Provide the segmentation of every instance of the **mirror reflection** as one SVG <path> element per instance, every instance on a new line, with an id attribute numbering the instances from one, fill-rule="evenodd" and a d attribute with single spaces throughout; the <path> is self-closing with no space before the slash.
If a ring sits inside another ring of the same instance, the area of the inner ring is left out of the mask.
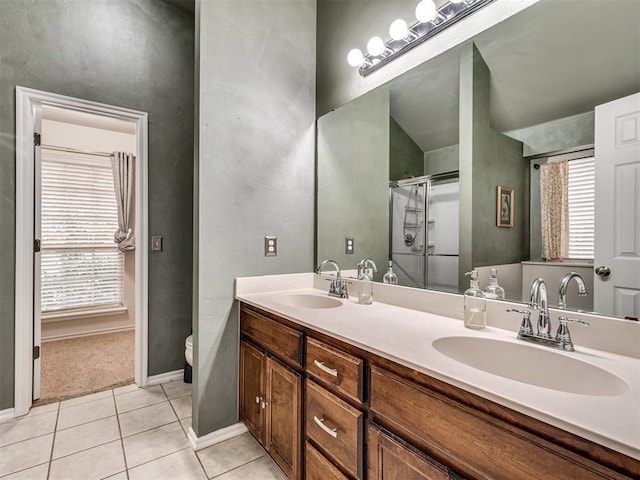
<path id="1" fill-rule="evenodd" d="M 635 2 L 581 2 L 543 0 L 475 37 L 472 42 L 458 46 L 318 119 L 318 162 L 317 259 L 336 259 L 343 270 L 353 269 L 365 257 L 373 258 L 379 267 L 374 279 L 381 282 L 390 260 L 400 285 L 462 293 L 470 285 L 465 273 L 476 267 L 482 289 L 488 288 L 492 268 L 508 300 L 527 301 L 532 280 L 542 276 L 549 287 L 549 304 L 622 317 L 640 316 L 640 185 L 623 179 L 640 175 L 640 132 L 627 128 L 630 155 L 623 159 L 605 145 L 608 137 L 615 137 L 615 119 L 621 115 L 599 106 L 620 99 L 614 106 L 634 118 L 640 106 L 639 96 L 628 97 L 640 91 L 640 6 Z M 354 238 L 353 254 L 346 249 L 346 238 Z"/>

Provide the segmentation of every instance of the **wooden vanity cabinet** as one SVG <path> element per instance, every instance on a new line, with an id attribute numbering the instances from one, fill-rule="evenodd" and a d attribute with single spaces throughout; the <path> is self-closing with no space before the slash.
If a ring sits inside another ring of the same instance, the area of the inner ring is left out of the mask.
<path id="1" fill-rule="evenodd" d="M 254 436 L 264 447 L 290 480 L 302 480 L 302 373 L 295 370 L 295 366 L 301 366 L 303 334 L 255 312 L 241 308 L 241 333 L 239 367 L 239 408 L 240 418 Z M 285 345 L 282 349 L 278 348 L 279 338 Z"/>

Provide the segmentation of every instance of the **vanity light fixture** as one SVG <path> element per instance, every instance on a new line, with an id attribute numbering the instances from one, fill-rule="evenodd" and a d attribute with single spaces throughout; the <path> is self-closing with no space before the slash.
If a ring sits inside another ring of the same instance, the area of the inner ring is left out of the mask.
<path id="1" fill-rule="evenodd" d="M 372 37 L 367 44 L 367 54 L 356 48 L 348 52 L 347 59 L 349 65 L 359 68 L 360 75 L 364 77 L 452 25 L 495 0 L 449 0 L 438 9 L 434 0 L 421 0 L 416 7 L 415 13 L 417 21 L 410 28 L 403 19 L 395 19 L 389 29 L 390 40 L 385 43 L 379 36 Z"/>

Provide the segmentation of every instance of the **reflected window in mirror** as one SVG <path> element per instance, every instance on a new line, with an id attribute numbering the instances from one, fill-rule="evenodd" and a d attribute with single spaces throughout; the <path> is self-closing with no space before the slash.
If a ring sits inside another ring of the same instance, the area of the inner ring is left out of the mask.
<path id="1" fill-rule="evenodd" d="M 541 200 L 540 213 L 542 246 L 541 257 L 546 260 L 565 260 L 569 259 L 592 260 L 594 256 L 595 173 L 594 159 L 592 150 L 573 153 L 568 159 L 566 154 L 548 157 L 545 163 L 538 164 L 540 172 L 540 196 Z"/>

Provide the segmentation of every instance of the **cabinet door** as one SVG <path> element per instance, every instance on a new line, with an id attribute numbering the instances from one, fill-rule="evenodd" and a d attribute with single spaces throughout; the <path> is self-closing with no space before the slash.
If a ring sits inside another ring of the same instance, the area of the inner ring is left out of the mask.
<path id="1" fill-rule="evenodd" d="M 263 353 L 245 341 L 241 341 L 240 344 L 239 402 L 240 406 L 240 416 L 249 430 L 259 442 L 264 442 L 263 433 L 264 415 L 263 402 L 266 402 L 264 392 L 264 371 L 265 357 Z"/>
<path id="2" fill-rule="evenodd" d="M 301 438 L 302 431 L 301 426 L 301 375 L 289 369 L 274 358 L 266 357 L 266 393 L 267 403 L 265 412 L 266 416 L 265 429 L 265 447 L 279 466 L 291 480 L 296 480 L 300 478 Z"/>
<path id="3" fill-rule="evenodd" d="M 377 427 L 370 424 L 368 431 L 368 448 L 369 456 L 368 460 L 369 480 L 445 480 L 456 477 L 450 477 L 445 467 L 433 460 L 411 449 L 403 442 Z"/>

